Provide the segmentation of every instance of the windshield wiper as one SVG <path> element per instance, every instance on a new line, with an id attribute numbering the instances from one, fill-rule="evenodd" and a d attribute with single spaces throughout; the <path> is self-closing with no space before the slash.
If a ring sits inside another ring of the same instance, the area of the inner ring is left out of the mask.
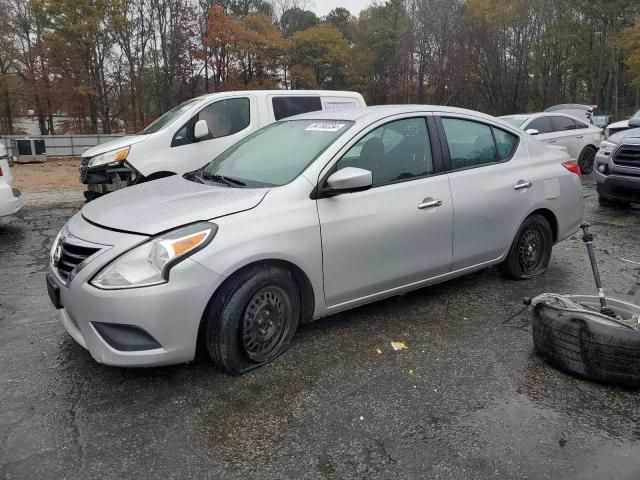
<path id="1" fill-rule="evenodd" d="M 231 177 L 220 175 L 203 173 L 202 177 L 204 180 L 208 180 L 215 181 L 219 183 L 221 182 L 225 183 L 230 186 L 246 187 L 246 183 L 240 180 Z"/>

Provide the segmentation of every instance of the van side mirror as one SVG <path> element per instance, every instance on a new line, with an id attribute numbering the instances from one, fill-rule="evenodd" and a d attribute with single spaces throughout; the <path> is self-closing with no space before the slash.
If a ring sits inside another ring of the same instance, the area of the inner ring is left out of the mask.
<path id="1" fill-rule="evenodd" d="M 364 169 L 352 167 L 347 167 L 332 174 L 326 181 L 326 185 L 323 192 L 330 196 L 341 194 L 366 190 L 372 187 L 372 173 Z"/>
<path id="2" fill-rule="evenodd" d="M 196 140 L 200 140 L 208 136 L 210 132 L 206 120 L 200 120 L 198 121 L 197 121 L 194 127 L 194 137 Z"/>
<path id="3" fill-rule="evenodd" d="M 631 118 L 629 121 L 629 127 L 632 128 L 640 128 L 640 118 Z"/>
<path id="4" fill-rule="evenodd" d="M 526 133 L 530 135 L 535 135 L 533 136 L 540 134 L 539 130 L 535 129 L 528 129 L 527 128 Z"/>

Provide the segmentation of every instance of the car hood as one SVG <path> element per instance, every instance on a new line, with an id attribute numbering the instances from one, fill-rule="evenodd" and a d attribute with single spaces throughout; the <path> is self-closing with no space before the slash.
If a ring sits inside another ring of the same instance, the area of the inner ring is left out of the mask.
<path id="1" fill-rule="evenodd" d="M 640 128 L 636 128 L 619 132 L 612 135 L 607 139 L 610 142 L 618 144 L 620 143 L 633 144 L 640 144 Z"/>
<path id="2" fill-rule="evenodd" d="M 606 128 L 614 129 L 625 128 L 629 128 L 629 121 L 627 120 L 623 120 L 625 121 L 620 121 L 613 123 L 609 124 Z"/>
<path id="3" fill-rule="evenodd" d="M 189 181 L 179 176 L 175 176 L 123 189 L 101 197 L 85 205 L 82 210 L 82 216 L 90 222 L 106 228 L 148 235 L 153 235 L 194 222 L 210 220 L 235 213 L 252 209 L 258 205 L 268 193 L 269 189 L 246 189 L 207 185 Z"/>
<path id="4" fill-rule="evenodd" d="M 82 158 L 89 158 L 110 151 L 140 143 L 146 140 L 150 135 L 133 135 L 131 136 L 124 136 L 88 149 L 82 154 Z"/>

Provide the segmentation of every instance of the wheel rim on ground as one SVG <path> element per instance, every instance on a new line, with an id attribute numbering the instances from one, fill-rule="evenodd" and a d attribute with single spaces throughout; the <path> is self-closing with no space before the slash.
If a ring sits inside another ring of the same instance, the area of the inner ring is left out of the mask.
<path id="1" fill-rule="evenodd" d="M 543 265 L 544 259 L 544 235 L 541 229 L 535 226 L 529 226 L 522 234 L 518 246 L 518 256 L 521 269 L 526 274 L 530 274 L 534 273 Z"/>
<path id="2" fill-rule="evenodd" d="M 283 344 L 286 340 L 290 329 L 292 314 L 292 305 L 288 294 L 281 288 L 274 286 L 269 286 L 258 291 L 247 305 L 244 313 L 242 338 L 243 346 L 248 357 L 253 361 L 259 363 L 268 362 L 278 355 Z"/>
<path id="3" fill-rule="evenodd" d="M 595 151 L 589 148 L 584 151 L 579 160 L 579 165 L 583 173 L 590 173 L 593 168 L 593 162 L 595 158 Z"/>

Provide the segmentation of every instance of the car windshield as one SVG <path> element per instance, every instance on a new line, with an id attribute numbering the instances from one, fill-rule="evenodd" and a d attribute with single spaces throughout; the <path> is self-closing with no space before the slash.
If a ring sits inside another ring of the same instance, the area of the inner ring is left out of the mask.
<path id="1" fill-rule="evenodd" d="M 155 133 L 163 129 L 170 124 L 177 118 L 182 115 L 185 111 L 189 110 L 193 105 L 201 100 L 200 98 L 194 98 L 179 105 L 170 110 L 156 120 L 139 133 L 141 135 Z"/>
<path id="2" fill-rule="evenodd" d="M 501 117 L 502 120 L 504 120 L 509 123 L 516 127 L 520 127 L 527 121 L 529 117 L 523 116 L 516 116 L 512 117 Z"/>
<path id="3" fill-rule="evenodd" d="M 211 180 L 236 186 L 260 187 L 265 186 L 279 186 L 289 183 L 294 179 L 341 135 L 352 126 L 354 122 L 327 120 L 291 120 L 274 123 L 254 133 L 221 154 L 201 170 L 199 177 L 204 180 Z"/>
<path id="4" fill-rule="evenodd" d="M 635 119 L 640 118 L 640 110 L 636 112 L 631 118 Z"/>

